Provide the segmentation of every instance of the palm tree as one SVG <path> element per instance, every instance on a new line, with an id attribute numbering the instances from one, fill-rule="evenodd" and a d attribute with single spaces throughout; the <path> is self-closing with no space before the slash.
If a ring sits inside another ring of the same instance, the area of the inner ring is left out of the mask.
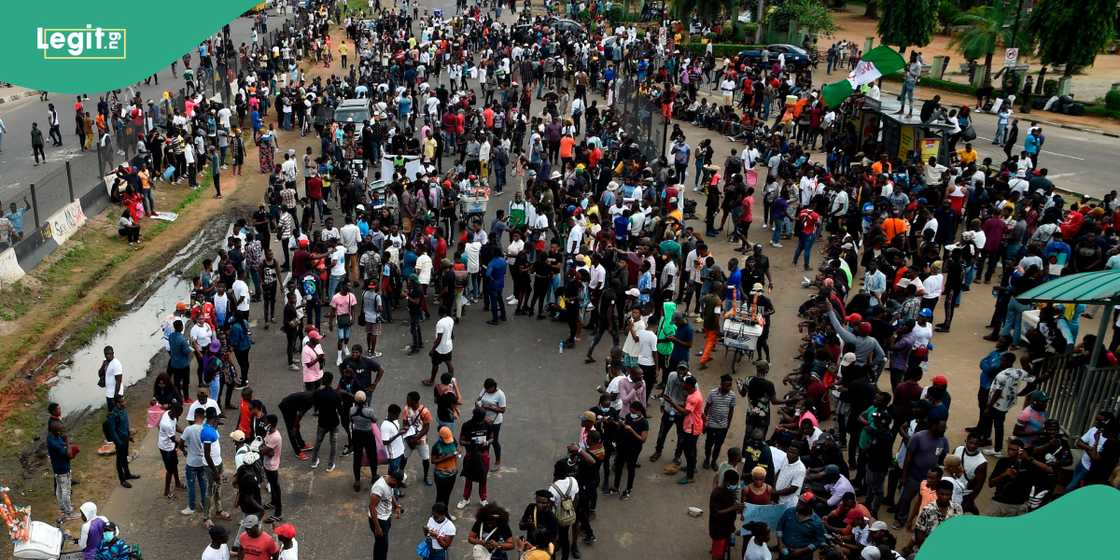
<path id="1" fill-rule="evenodd" d="M 1032 41 L 1025 32 L 1026 18 L 1019 22 L 1020 31 L 1017 35 L 1014 30 L 1015 24 L 1014 7 L 1010 6 L 1008 0 L 1002 0 L 991 5 L 976 6 L 954 19 L 953 24 L 960 26 L 966 26 L 964 30 L 952 36 L 950 46 L 955 47 L 969 60 L 984 58 L 985 76 L 985 84 L 990 83 L 992 72 L 993 58 L 996 50 L 1000 47 L 1017 43 L 1020 48 L 1020 56 L 1029 52 Z"/>

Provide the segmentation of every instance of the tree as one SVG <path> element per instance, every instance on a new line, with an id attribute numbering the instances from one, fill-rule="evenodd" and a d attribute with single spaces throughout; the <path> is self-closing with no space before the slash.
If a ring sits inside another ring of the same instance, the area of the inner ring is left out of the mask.
<path id="1" fill-rule="evenodd" d="M 684 20 L 692 16 L 698 16 L 701 20 L 714 21 L 719 19 L 725 9 L 730 9 L 729 2 L 725 0 L 671 0 L 671 13 L 676 17 Z"/>
<path id="2" fill-rule="evenodd" d="M 1065 0 L 1042 0 L 1034 7 L 1027 29 L 1037 37 L 1040 57 L 1043 64 L 1065 64 L 1064 76 L 1069 77 L 1078 69 L 1092 65 L 1096 56 L 1113 40 L 1117 6 L 1116 0 L 1082 0 L 1076 3 Z"/>
<path id="3" fill-rule="evenodd" d="M 891 0 L 883 3 L 880 7 L 880 17 L 878 25 L 878 33 L 883 44 L 899 46 L 900 52 L 904 52 L 910 45 L 923 46 L 929 43 L 937 21 L 936 14 L 938 5 L 932 0 Z"/>
<path id="4" fill-rule="evenodd" d="M 968 60 L 984 59 L 987 80 L 990 81 L 994 54 L 998 48 L 1015 44 L 1020 48 L 1020 56 L 1028 54 L 1034 41 L 1032 35 L 1026 28 L 1026 21 L 1017 21 L 1014 12 L 1018 5 L 1011 5 L 1017 0 L 998 0 L 996 4 L 974 7 L 952 20 L 953 25 L 963 26 L 964 30 L 954 35 L 950 41 L 950 46 L 955 47 Z M 1020 28 L 1017 32 L 1014 28 L 1017 22 Z"/>
<path id="5" fill-rule="evenodd" d="M 818 0 L 785 0 L 774 12 L 771 17 L 775 18 L 775 24 L 780 28 L 786 26 L 790 21 L 795 22 L 800 30 L 812 35 L 820 33 L 833 33 L 836 29 L 831 13 L 825 5 Z"/>

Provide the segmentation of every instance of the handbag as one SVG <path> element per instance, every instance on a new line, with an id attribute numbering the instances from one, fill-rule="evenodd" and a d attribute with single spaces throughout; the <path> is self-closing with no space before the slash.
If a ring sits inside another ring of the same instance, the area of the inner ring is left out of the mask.
<path id="1" fill-rule="evenodd" d="M 977 135 L 973 125 L 969 124 L 961 133 L 961 137 L 964 141 L 968 142 L 976 139 Z"/>
<path id="2" fill-rule="evenodd" d="M 431 555 L 432 549 L 430 537 L 424 537 L 416 546 L 415 552 L 418 558 L 422 560 L 427 560 Z"/>
<path id="3" fill-rule="evenodd" d="M 494 555 L 496 555 L 498 551 L 492 552 L 483 545 L 481 544 L 476 544 L 472 546 L 471 560 L 492 560 Z M 497 529 L 496 527 L 484 536 L 483 536 L 482 541 L 487 542 Z"/>

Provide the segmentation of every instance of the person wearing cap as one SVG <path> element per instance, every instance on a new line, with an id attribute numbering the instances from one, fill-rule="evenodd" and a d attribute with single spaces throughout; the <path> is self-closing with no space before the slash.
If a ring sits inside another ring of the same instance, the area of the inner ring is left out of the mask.
<path id="1" fill-rule="evenodd" d="M 914 326 L 911 331 L 914 335 L 914 339 L 915 348 L 920 347 L 928 347 L 931 341 L 934 332 L 932 323 L 933 309 L 923 307 L 918 311 Z"/>
<path id="2" fill-rule="evenodd" d="M 273 531 L 279 541 L 279 545 L 280 551 L 277 560 L 298 560 L 298 551 L 299 549 L 298 542 L 295 538 L 297 533 L 295 526 L 289 523 L 285 523 L 275 526 Z"/>
<path id="3" fill-rule="evenodd" d="M 210 542 L 201 554 L 201 560 L 229 560 L 230 556 L 228 545 L 228 540 L 229 536 L 226 527 L 215 525 L 208 528 L 208 534 Z"/>
<path id="4" fill-rule="evenodd" d="M 886 361 L 885 353 L 877 340 L 871 336 L 871 325 L 864 320 L 856 325 L 856 333 L 852 332 L 841 324 L 831 304 L 826 301 L 820 305 L 826 312 L 834 331 L 844 343 L 850 345 L 856 359 L 853 365 L 866 371 L 871 378 L 875 378 L 877 373 Z"/>
<path id="5" fill-rule="evenodd" d="M 695 377 L 689 376 L 682 381 L 684 399 L 680 402 L 676 402 L 673 398 L 666 395 L 663 396 L 664 401 L 683 417 L 682 427 L 678 435 L 680 444 L 685 458 L 685 475 L 678 483 L 683 484 L 689 484 L 693 482 L 696 469 L 696 461 L 698 440 L 704 428 L 704 401 L 697 388 L 697 381 Z"/>
<path id="6" fill-rule="evenodd" d="M 248 515 L 241 522 L 239 528 L 239 535 L 236 539 L 238 548 L 238 560 L 268 560 L 276 557 L 280 551 L 279 545 L 271 536 L 261 530 L 260 519 L 257 515 Z"/>
<path id="7" fill-rule="evenodd" d="M 810 492 L 806 492 L 799 497 L 794 493 L 795 505 L 787 509 L 779 519 L 775 529 L 777 540 L 777 547 L 783 559 L 813 558 L 817 549 L 823 545 L 826 537 L 824 524 L 821 519 L 813 510 L 813 503 L 816 497 Z"/>
<path id="8" fill-rule="evenodd" d="M 307 340 L 301 352 L 302 376 L 305 391 L 313 391 L 317 389 L 323 376 L 323 366 L 325 359 L 325 354 L 320 344 L 321 336 L 317 330 L 312 329 L 307 332 Z"/>
<path id="9" fill-rule="evenodd" d="M 183 319 L 177 317 L 172 324 L 173 331 L 167 336 L 168 349 L 170 356 L 167 368 L 167 372 L 179 394 L 185 397 L 189 395 L 189 384 L 190 364 L 193 353 L 191 346 L 184 334 L 184 324 Z M 187 306 L 184 301 L 179 303 L 183 306 L 183 313 L 186 313 Z"/>

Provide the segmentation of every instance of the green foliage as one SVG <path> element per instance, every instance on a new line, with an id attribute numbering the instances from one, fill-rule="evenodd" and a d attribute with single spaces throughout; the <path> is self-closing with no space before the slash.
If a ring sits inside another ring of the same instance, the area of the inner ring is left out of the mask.
<path id="1" fill-rule="evenodd" d="M 812 35 L 822 33 L 829 34 L 837 30 L 831 13 L 825 5 L 818 0 L 786 0 L 773 11 L 770 16 L 772 23 L 783 30 L 791 20 L 796 23 L 800 30 Z"/>
<path id="2" fill-rule="evenodd" d="M 732 9 L 737 3 L 730 0 L 670 0 L 670 11 L 673 16 L 682 20 L 693 16 L 697 16 L 706 20 L 715 20 L 720 18 L 725 9 L 730 13 Z"/>
<path id="3" fill-rule="evenodd" d="M 1116 111 L 1120 111 L 1120 90 L 1110 90 L 1105 96 L 1105 105 L 1108 109 Z"/>
<path id="4" fill-rule="evenodd" d="M 1079 2 L 1070 2 L 1066 0 L 1040 0 L 1031 14 L 1028 28 L 1038 39 L 1040 59 L 1043 64 L 1065 64 L 1065 76 L 1073 75 L 1078 69 L 1092 65 L 1096 55 L 1106 48 L 1114 37 L 1117 4 L 1115 0 L 1083 0 Z"/>
<path id="5" fill-rule="evenodd" d="M 940 0 L 938 7 L 938 22 L 942 29 L 946 29 L 953 25 L 955 21 L 963 12 L 957 0 Z"/>
<path id="6" fill-rule="evenodd" d="M 1085 105 L 1085 114 L 1088 115 L 1120 120 L 1120 109 L 1112 109 L 1104 105 Z"/>
<path id="7" fill-rule="evenodd" d="M 749 40 L 753 40 L 758 24 L 753 22 L 749 23 L 740 23 L 736 22 L 734 25 L 730 24 L 725 24 L 721 29 L 720 33 L 716 39 L 722 43 L 742 43 Z"/>
<path id="8" fill-rule="evenodd" d="M 923 46 L 929 43 L 937 21 L 936 17 L 937 5 L 934 0 L 892 0 L 881 3 L 878 27 L 878 33 L 882 42 L 887 45 L 898 46 L 901 52 L 912 45 Z"/>

